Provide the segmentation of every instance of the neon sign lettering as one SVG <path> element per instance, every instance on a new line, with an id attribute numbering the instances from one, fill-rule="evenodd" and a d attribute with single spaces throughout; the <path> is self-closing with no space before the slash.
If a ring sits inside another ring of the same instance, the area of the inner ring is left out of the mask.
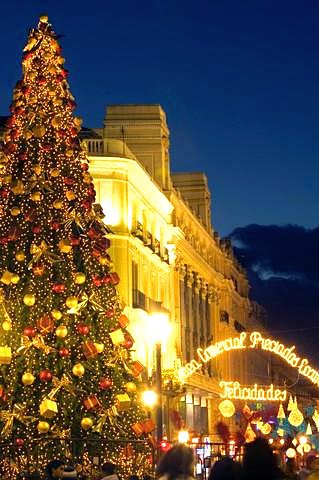
<path id="1" fill-rule="evenodd" d="M 230 381 L 228 382 L 224 381 L 220 381 L 219 385 L 222 389 L 220 396 L 224 399 L 253 400 L 251 401 L 278 401 L 282 402 L 286 401 L 287 397 L 287 390 L 280 390 L 279 388 L 275 388 L 273 384 L 265 388 L 256 384 L 252 386 L 243 386 L 237 381 Z"/>
<path id="2" fill-rule="evenodd" d="M 319 372 L 310 366 L 308 359 L 299 357 L 295 350 L 295 346 L 288 347 L 276 340 L 262 336 L 260 332 L 254 331 L 248 337 L 247 332 L 243 332 L 237 337 L 231 337 L 211 345 L 204 349 L 199 347 L 197 350 L 198 360 L 194 359 L 176 371 L 176 375 L 182 383 L 191 375 L 201 368 L 204 362 L 206 363 L 226 351 L 251 349 L 269 351 L 281 357 L 292 367 L 297 369 L 299 373 L 319 387 Z M 248 345 L 245 343 L 249 341 Z"/>

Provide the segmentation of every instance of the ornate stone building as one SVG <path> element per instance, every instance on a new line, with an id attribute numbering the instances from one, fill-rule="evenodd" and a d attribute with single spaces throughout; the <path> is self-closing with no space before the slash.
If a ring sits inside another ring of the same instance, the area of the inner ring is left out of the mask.
<path id="1" fill-rule="evenodd" d="M 234 257 L 229 242 L 220 238 L 211 225 L 211 199 L 206 177 L 202 172 L 172 174 L 170 168 L 169 145 L 169 132 L 164 111 L 159 105 L 114 105 L 107 108 L 103 129 L 84 132 L 91 161 L 91 170 L 97 186 L 98 198 L 106 214 L 105 222 L 112 227 L 112 257 L 122 280 L 119 289 L 126 306 L 136 343 L 137 356 L 147 363 L 149 374 L 156 366 L 154 357 L 149 356 L 150 345 L 146 338 L 142 341 L 135 325 L 141 325 L 153 310 L 159 307 L 167 312 L 172 328 L 163 363 L 164 374 L 192 360 L 198 350 L 225 338 L 237 336 L 250 326 L 252 308 L 248 297 L 249 287 L 245 273 Z M 234 352 L 227 352 L 218 358 L 209 362 L 186 380 L 183 395 L 168 375 L 170 389 L 165 390 L 166 400 L 165 431 L 169 437 L 174 437 L 177 428 L 183 423 L 194 432 L 214 436 L 214 425 L 220 417 L 217 407 L 220 389 L 218 381 L 238 379 L 242 383 L 249 383 L 254 374 L 252 366 L 247 365 L 247 356 Z"/>

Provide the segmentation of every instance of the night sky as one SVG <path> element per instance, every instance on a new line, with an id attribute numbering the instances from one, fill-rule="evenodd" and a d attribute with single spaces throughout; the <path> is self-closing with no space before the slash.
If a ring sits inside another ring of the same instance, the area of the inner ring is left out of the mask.
<path id="1" fill-rule="evenodd" d="M 242 1 L 236 0 L 145 0 L 112 2 L 102 1 L 13 1 L 2 3 L 0 20 L 1 50 L 0 87 L 0 115 L 7 115 L 13 86 L 21 74 L 20 60 L 28 29 L 36 24 L 40 14 L 47 13 L 64 49 L 71 89 L 78 103 L 78 114 L 83 117 L 85 126 L 101 128 L 106 105 L 114 103 L 160 103 L 166 112 L 171 134 L 171 166 L 174 171 L 202 170 L 207 174 L 213 197 L 213 226 L 222 236 L 231 234 L 238 246 L 246 246 L 237 252 L 248 269 L 253 285 L 253 295 L 268 307 L 272 321 L 281 328 L 296 328 L 306 313 L 314 330 L 318 320 L 317 294 L 319 266 L 314 261 L 315 275 L 309 273 L 302 260 L 309 261 L 311 255 L 318 255 L 318 241 L 309 253 L 301 242 L 310 236 L 317 238 L 318 213 L 319 157 L 318 116 L 319 108 L 319 5 L 317 0 L 275 0 Z M 291 324 L 291 315 L 298 307 L 294 293 L 302 282 L 301 292 L 311 305 L 311 313 L 303 311 Z M 284 266 L 275 262 L 286 252 L 285 242 L 276 243 L 278 231 L 296 248 Z M 279 292 L 272 283 L 279 280 L 289 292 L 286 296 L 276 295 L 276 302 L 269 292 Z M 256 257 L 264 258 L 263 240 L 265 233 L 271 247 L 267 253 L 271 268 Z M 293 260 L 294 256 L 301 257 L 298 266 Z M 269 226 L 260 231 L 258 225 Z M 306 333 L 303 345 L 307 349 Z M 301 227 L 284 226 L 292 223 Z"/>

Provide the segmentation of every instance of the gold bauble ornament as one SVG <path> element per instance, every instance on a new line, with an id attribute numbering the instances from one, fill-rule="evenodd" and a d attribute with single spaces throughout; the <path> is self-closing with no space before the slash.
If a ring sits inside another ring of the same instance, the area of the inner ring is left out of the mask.
<path id="1" fill-rule="evenodd" d="M 70 201 L 74 200 L 76 197 L 75 193 L 71 190 L 68 190 L 65 195 L 66 195 L 67 200 Z"/>
<path id="2" fill-rule="evenodd" d="M 20 262 L 24 261 L 25 257 L 25 253 L 22 251 L 18 251 L 15 255 L 16 260 Z"/>
<path id="3" fill-rule="evenodd" d="M 87 417 L 83 417 L 81 421 L 81 426 L 84 430 L 88 430 L 89 429 L 93 426 L 93 422 L 91 418 Z"/>
<path id="4" fill-rule="evenodd" d="M 22 383 L 26 386 L 32 385 L 35 379 L 35 378 L 33 374 L 29 372 L 25 372 L 22 376 Z"/>
<path id="5" fill-rule="evenodd" d="M 85 284 L 86 279 L 86 275 L 84 273 L 80 272 L 76 272 L 74 275 L 74 282 L 79 285 L 83 284 L 84 282 Z"/>
<path id="6" fill-rule="evenodd" d="M 98 260 L 101 265 L 106 266 L 104 265 L 109 265 L 110 263 L 110 261 L 108 257 L 104 256 L 100 256 Z"/>
<path id="7" fill-rule="evenodd" d="M 81 377 L 83 376 L 85 372 L 85 368 L 84 367 L 81 363 L 78 363 L 74 365 L 72 369 L 72 372 L 74 376 Z"/>
<path id="8" fill-rule="evenodd" d="M 60 320 L 62 318 L 62 314 L 59 310 L 55 309 L 54 308 L 51 312 L 52 317 L 56 320 Z"/>
<path id="9" fill-rule="evenodd" d="M 16 284 L 20 281 L 20 276 L 17 274 L 13 274 L 11 277 L 11 283 Z"/>
<path id="10" fill-rule="evenodd" d="M 58 117 L 54 117 L 51 122 L 51 125 L 55 128 L 59 128 L 60 126 L 60 119 Z M 54 93 L 55 96 L 55 89 L 52 88 L 52 92 Z"/>
<path id="11" fill-rule="evenodd" d="M 44 126 L 37 126 L 32 129 L 32 131 L 33 135 L 37 138 L 41 138 L 45 135 L 46 131 L 46 130 Z"/>
<path id="12" fill-rule="evenodd" d="M 30 307 L 34 305 L 36 301 L 36 298 L 34 294 L 30 293 L 24 295 L 23 300 L 24 304 Z"/>
<path id="13" fill-rule="evenodd" d="M 58 210 L 59 210 L 63 207 L 63 203 L 62 200 L 54 200 L 53 205 L 53 207 L 57 209 Z"/>
<path id="14" fill-rule="evenodd" d="M 39 421 L 37 427 L 38 432 L 44 434 L 48 432 L 50 428 L 50 424 L 49 423 L 44 421 Z"/>
<path id="15" fill-rule="evenodd" d="M 42 170 L 41 166 L 38 164 L 37 164 L 32 167 L 34 172 L 35 172 L 36 175 L 40 175 L 40 174 Z"/>
<path id="16" fill-rule="evenodd" d="M 221 402 L 218 407 L 219 409 L 219 410 L 224 417 L 228 418 L 233 416 L 235 412 L 235 407 L 233 403 L 229 400 L 227 399 Z"/>
<path id="17" fill-rule="evenodd" d="M 68 308 L 73 308 L 77 306 L 78 304 L 78 298 L 75 296 L 69 296 L 68 298 L 67 296 L 65 303 Z"/>
<path id="18" fill-rule="evenodd" d="M 135 383 L 133 382 L 129 382 L 127 383 L 126 383 L 125 387 L 127 391 L 128 392 L 132 393 L 136 391 L 137 389 L 137 387 Z"/>
<path id="19" fill-rule="evenodd" d="M 12 328 L 12 325 L 10 321 L 8 320 L 4 320 L 2 323 L 2 329 L 7 332 L 8 330 L 9 332 Z"/>
<path id="20" fill-rule="evenodd" d="M 64 325 L 59 325 L 56 329 L 56 331 L 55 332 L 57 337 L 61 338 L 65 338 L 67 336 L 68 332 L 68 330 L 66 326 Z"/>
<path id="21" fill-rule="evenodd" d="M 54 168 L 50 171 L 50 175 L 55 178 L 59 176 L 60 174 L 60 173 L 59 169 L 55 168 Z"/>
<path id="22" fill-rule="evenodd" d="M 36 201 L 34 202 L 38 202 L 41 201 L 42 195 L 40 191 L 36 191 L 31 194 L 31 200 Z"/>
<path id="23" fill-rule="evenodd" d="M 11 215 L 13 216 L 17 216 L 19 215 L 21 211 L 19 207 L 12 207 L 10 211 Z"/>
<path id="24" fill-rule="evenodd" d="M 55 106 L 59 106 L 63 104 L 63 102 L 62 98 L 58 97 L 56 97 L 53 99 L 53 103 Z"/>
<path id="25" fill-rule="evenodd" d="M 98 353 L 102 353 L 105 347 L 106 346 L 102 343 L 94 343 L 95 346 Z"/>

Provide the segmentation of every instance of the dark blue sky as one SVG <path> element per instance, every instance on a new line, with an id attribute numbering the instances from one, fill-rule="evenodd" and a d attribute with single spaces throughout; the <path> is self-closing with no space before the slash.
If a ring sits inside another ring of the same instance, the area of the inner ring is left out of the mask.
<path id="1" fill-rule="evenodd" d="M 20 59 L 28 28 L 36 24 L 40 13 L 47 13 L 57 33 L 64 35 L 61 42 L 70 72 L 70 84 L 86 126 L 98 127 L 102 125 L 105 107 L 108 103 L 160 103 L 167 113 L 171 136 L 171 163 L 174 171 L 202 170 L 207 173 L 213 196 L 213 225 L 223 236 L 236 227 L 252 223 L 267 224 L 295 223 L 309 227 L 318 226 L 319 148 L 318 125 L 319 99 L 319 5 L 317 1 L 256 0 L 252 1 L 226 0 L 189 1 L 173 0 L 145 0 L 111 2 L 103 1 L 14 1 L 3 2 L 0 19 L 1 51 L 0 86 L 0 114 L 7 114 L 14 82 L 20 77 Z"/>

